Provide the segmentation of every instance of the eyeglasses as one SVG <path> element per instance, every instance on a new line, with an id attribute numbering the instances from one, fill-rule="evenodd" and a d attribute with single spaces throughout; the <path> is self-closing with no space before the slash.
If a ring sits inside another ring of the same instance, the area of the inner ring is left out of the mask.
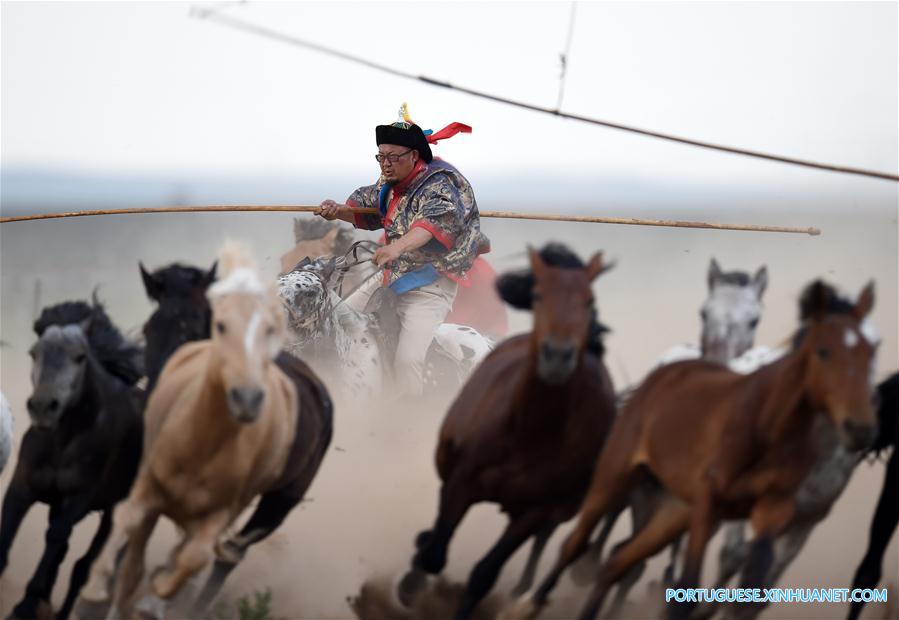
<path id="1" fill-rule="evenodd" d="M 403 153 L 395 154 L 385 154 L 379 153 L 375 155 L 376 162 L 382 163 L 388 161 L 391 163 L 397 163 L 400 158 L 408 154 L 415 149 L 409 149 Z"/>

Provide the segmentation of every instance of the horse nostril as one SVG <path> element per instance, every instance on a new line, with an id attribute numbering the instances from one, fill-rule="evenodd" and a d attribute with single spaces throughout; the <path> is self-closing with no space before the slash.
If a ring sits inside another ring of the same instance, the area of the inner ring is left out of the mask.
<path id="1" fill-rule="evenodd" d="M 52 399 L 48 405 L 48 409 L 50 412 L 54 412 L 58 410 L 59 406 L 59 402 L 56 398 Z"/>
<path id="2" fill-rule="evenodd" d="M 263 400 L 264 396 L 263 390 L 250 390 L 247 399 L 247 405 L 250 409 L 254 410 L 258 408 L 261 404 Z"/>
<path id="3" fill-rule="evenodd" d="M 28 410 L 33 412 L 35 408 L 35 403 L 32 397 L 29 397 L 26 402 L 26 406 Z"/>
<path id="4" fill-rule="evenodd" d="M 232 388 L 229 392 L 229 397 L 234 403 L 238 404 L 242 404 L 242 392 L 237 388 Z"/>
<path id="5" fill-rule="evenodd" d="M 872 425 L 864 424 L 860 424 L 852 420 L 846 420 L 844 423 L 844 428 L 855 448 L 863 448 L 868 446 L 873 438 L 874 434 L 874 429 Z"/>

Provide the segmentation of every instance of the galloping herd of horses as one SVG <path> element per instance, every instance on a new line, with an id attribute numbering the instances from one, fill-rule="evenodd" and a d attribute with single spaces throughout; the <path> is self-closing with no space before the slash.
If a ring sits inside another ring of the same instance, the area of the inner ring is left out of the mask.
<path id="1" fill-rule="evenodd" d="M 843 491 L 857 463 L 893 447 L 867 550 L 852 587 L 876 586 L 884 554 L 899 517 L 899 372 L 875 384 L 876 333 L 867 318 L 874 304 L 873 283 L 849 300 L 818 279 L 799 292 L 797 329 L 784 349 L 766 349 L 753 343 L 768 272 L 724 272 L 713 259 L 709 269 L 701 345 L 670 351 L 639 385 L 616 393 L 608 371 L 593 282 L 610 268 L 600 252 L 585 261 L 561 243 L 528 250 L 530 267 L 500 275 L 495 287 L 507 305 L 533 313 L 532 331 L 495 342 L 467 326 L 445 325 L 435 336 L 427 379 L 457 391 L 436 440 L 436 464 L 441 484 L 438 513 L 432 527 L 414 537 L 415 552 L 395 591 L 398 602 L 410 608 L 447 564 L 448 546 L 469 508 L 480 502 L 497 503 L 508 517 L 507 527 L 472 570 L 454 618 L 471 618 L 514 552 L 531 540 L 530 556 L 504 618 L 537 618 L 564 571 L 586 586 L 581 618 L 596 618 L 613 585 L 618 587 L 608 614 L 615 616 L 649 558 L 671 546 L 671 561 L 662 581 L 685 588 L 698 587 L 708 540 L 725 524 L 717 585 L 728 585 L 738 573 L 741 587 L 772 587 Z M 44 552 L 12 617 L 35 618 L 47 606 L 74 527 L 92 511 L 101 512 L 98 530 L 74 568 L 58 617 L 95 617 L 165 617 L 166 605 L 191 578 L 212 566 L 187 616 L 201 618 L 251 546 L 271 535 L 300 502 L 323 463 L 332 438 L 334 405 L 321 374 L 350 388 L 350 404 L 371 396 L 370 388 L 389 381 L 392 303 L 388 295 L 362 314 L 341 303 L 358 244 L 330 259 L 334 234 L 326 244 L 269 283 L 261 277 L 244 245 L 226 243 L 211 270 L 175 264 L 150 272 L 139 266 L 145 289 L 156 308 L 144 325 L 141 345 L 124 337 L 96 298 L 45 307 L 34 324 L 29 428 L 22 439 L 0 517 L 0 576 L 4 572 L 15 535 L 30 506 L 40 501 L 50 507 Z M 164 564 L 145 577 L 145 548 L 161 515 L 175 522 L 182 537 Z M 671 618 L 756 617 L 762 604 L 693 605 L 671 603 L 666 610 Z M 549 573 L 537 581 L 538 559 L 556 527 L 577 518 Z M 604 547 L 619 514 L 631 511 L 633 534 L 604 555 Z M 4 397 L 0 415 L 0 468 L 9 454 L 11 413 Z M 250 516 L 238 531 L 231 526 L 255 500 Z M 862 606 L 854 602 L 848 616 L 856 619 Z"/>

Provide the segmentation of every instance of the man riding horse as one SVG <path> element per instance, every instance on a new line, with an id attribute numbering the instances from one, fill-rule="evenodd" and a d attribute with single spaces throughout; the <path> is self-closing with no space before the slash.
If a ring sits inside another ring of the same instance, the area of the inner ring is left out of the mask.
<path id="1" fill-rule="evenodd" d="M 345 302 L 358 311 L 363 311 L 368 301 L 380 287 L 388 287 L 398 295 L 398 313 L 401 327 L 394 363 L 397 391 L 405 395 L 420 395 L 423 387 L 423 370 L 427 352 L 436 331 L 451 310 L 460 283 L 464 286 L 471 268 L 478 255 L 489 250 L 489 240 L 481 233 L 479 213 L 471 186 L 455 167 L 432 156 L 430 145 L 461 132 L 470 132 L 472 128 L 455 122 L 437 133 L 425 132 L 409 119 L 404 103 L 397 123 L 376 126 L 377 156 L 382 175 L 375 184 L 358 188 L 347 200 L 345 206 L 329 199 L 322 202 L 318 214 L 329 220 L 339 218 L 367 231 L 384 228 L 386 243 L 373 254 L 372 261 L 383 270 L 364 282 Z M 352 213 L 356 208 L 378 208 L 378 214 Z"/>

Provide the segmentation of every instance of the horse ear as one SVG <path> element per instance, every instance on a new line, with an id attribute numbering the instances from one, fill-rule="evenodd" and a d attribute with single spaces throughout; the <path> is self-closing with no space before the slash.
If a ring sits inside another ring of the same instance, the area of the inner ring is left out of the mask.
<path id="1" fill-rule="evenodd" d="M 873 307 L 875 299 L 874 288 L 874 283 L 872 279 L 866 286 L 861 293 L 858 300 L 854 306 L 853 313 L 857 320 L 862 321 L 869 313 Z"/>
<path id="2" fill-rule="evenodd" d="M 159 278 L 147 272 L 141 261 L 139 261 L 139 266 L 145 290 L 149 298 L 158 301 L 164 289 L 164 284 Z"/>
<path id="3" fill-rule="evenodd" d="M 756 295 L 759 300 L 762 296 L 768 285 L 768 276 L 766 266 L 763 266 L 759 268 L 754 277 L 752 284 L 756 291 Z"/>
<path id="4" fill-rule="evenodd" d="M 710 262 L 708 273 L 707 277 L 709 290 L 713 289 L 716 282 L 720 277 L 722 273 L 722 271 L 716 259 L 713 257 Z"/>
<path id="5" fill-rule="evenodd" d="M 811 284 L 803 295 L 800 303 L 801 309 L 801 317 L 808 319 L 813 319 L 818 320 L 824 317 L 828 312 L 832 295 L 831 291 L 827 285 L 819 279 Z"/>
<path id="6" fill-rule="evenodd" d="M 535 276 L 542 274 L 547 264 L 543 260 L 538 251 L 533 248 L 532 246 L 528 245 L 527 250 L 532 270 Z"/>
<path id="7" fill-rule="evenodd" d="M 590 260 L 586 268 L 586 273 L 589 280 L 592 281 L 597 277 L 605 270 L 602 252 L 596 252 Z"/>
<path id="8" fill-rule="evenodd" d="M 210 269 L 204 275 L 202 279 L 202 283 L 204 288 L 208 288 L 216 279 L 217 266 L 218 262 L 216 259 L 213 263 Z"/>
<path id="9" fill-rule="evenodd" d="M 321 275 L 326 284 L 330 279 L 334 273 L 336 268 L 336 257 L 332 257 L 325 265 L 322 270 Z"/>

